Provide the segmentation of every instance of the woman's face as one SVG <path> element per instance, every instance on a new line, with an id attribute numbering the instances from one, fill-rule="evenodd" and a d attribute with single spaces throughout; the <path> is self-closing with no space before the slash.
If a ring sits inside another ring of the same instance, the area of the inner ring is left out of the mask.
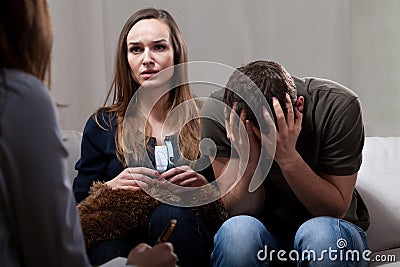
<path id="1" fill-rule="evenodd" d="M 145 19 L 138 22 L 132 27 L 127 36 L 127 56 L 133 77 L 139 84 L 145 87 L 158 87 L 167 84 L 173 75 L 173 68 L 150 80 L 154 75 L 163 70 L 174 65 L 174 55 L 169 26 L 160 20 L 154 19 Z"/>

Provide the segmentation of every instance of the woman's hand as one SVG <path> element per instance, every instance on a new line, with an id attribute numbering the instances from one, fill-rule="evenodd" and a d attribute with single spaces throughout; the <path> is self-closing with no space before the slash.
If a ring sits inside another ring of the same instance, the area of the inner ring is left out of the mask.
<path id="1" fill-rule="evenodd" d="M 118 176 L 111 180 L 105 183 L 113 189 L 122 189 L 134 191 L 140 191 L 143 187 L 147 188 L 153 184 L 153 178 L 158 178 L 160 174 L 155 170 L 144 167 L 136 167 L 132 168 L 127 168 L 122 171 Z"/>
<path id="2" fill-rule="evenodd" d="M 144 243 L 141 243 L 131 250 L 128 256 L 127 265 L 135 265 L 139 267 L 161 267 L 159 266 L 168 267 L 176 267 L 177 257 L 173 251 L 173 247 L 171 243 L 165 242 L 167 243 L 162 243 L 155 246 L 153 248 L 148 245 Z"/>
<path id="3" fill-rule="evenodd" d="M 190 187 L 196 187 L 204 185 L 208 183 L 204 176 L 198 173 L 193 170 L 188 166 L 184 165 L 185 166 L 175 167 L 165 172 L 160 175 L 160 178 L 167 180 L 171 183 L 181 186 Z"/>

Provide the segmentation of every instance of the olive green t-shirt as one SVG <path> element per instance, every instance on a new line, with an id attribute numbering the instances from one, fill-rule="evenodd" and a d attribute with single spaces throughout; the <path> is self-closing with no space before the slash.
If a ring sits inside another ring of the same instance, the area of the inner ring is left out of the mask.
<path id="1" fill-rule="evenodd" d="M 332 175 L 350 175 L 358 172 L 362 159 L 362 151 L 364 143 L 364 131 L 360 101 L 357 95 L 347 88 L 335 82 L 323 79 L 311 78 L 305 78 L 301 79 L 293 77 L 296 85 L 298 96 L 303 96 L 305 100 L 303 114 L 302 128 L 295 147 L 303 159 L 315 173 L 324 173 Z M 297 198 L 284 178 L 278 165 L 274 162 L 264 182 L 266 195 L 264 208 L 260 218 L 270 232 L 279 238 L 293 238 L 299 226 L 307 220 L 313 217 L 310 213 Z M 201 147 L 204 154 L 222 157 L 231 157 L 231 145 L 226 136 L 224 122 L 223 105 L 217 103 L 223 100 L 224 89 L 211 93 L 210 99 L 206 101 L 201 112 L 201 118 L 202 138 L 211 138 L 217 146 Z M 354 190 L 352 201 L 345 218 L 365 230 L 369 227 L 369 218 L 368 211 L 359 194 Z M 232 157 L 238 157 L 233 150 Z"/>

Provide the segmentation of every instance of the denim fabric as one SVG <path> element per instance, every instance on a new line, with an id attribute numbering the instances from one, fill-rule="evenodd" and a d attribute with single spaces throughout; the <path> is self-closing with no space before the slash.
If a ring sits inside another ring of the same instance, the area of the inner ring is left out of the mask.
<path id="1" fill-rule="evenodd" d="M 297 266 L 308 266 L 312 267 L 316 266 L 333 267 L 337 266 L 356 267 L 367 267 L 368 263 L 363 257 L 363 252 L 368 250 L 367 240 L 364 231 L 357 226 L 347 221 L 330 217 L 317 217 L 307 221 L 301 225 L 295 236 L 295 248 L 299 253 L 300 256 L 302 251 L 311 251 L 315 252 L 315 257 L 307 253 L 303 254 L 307 257 L 301 257 Z"/>
<path id="2" fill-rule="evenodd" d="M 250 266 L 318 266 L 324 267 L 335 266 L 352 266 L 359 267 L 368 265 L 366 261 L 362 259 L 362 253 L 367 250 L 367 243 L 365 235 L 362 229 L 344 220 L 337 219 L 330 217 L 316 217 L 305 222 L 298 230 L 296 234 L 294 244 L 291 244 L 286 241 L 278 240 L 270 234 L 263 224 L 255 218 L 244 215 L 240 215 L 232 218 L 225 222 L 217 233 L 214 238 L 214 250 L 211 258 L 212 262 L 212 266 L 235 266 L 239 267 Z M 359 260 L 355 259 L 358 252 Z M 355 261 L 351 259 L 353 254 Z"/>

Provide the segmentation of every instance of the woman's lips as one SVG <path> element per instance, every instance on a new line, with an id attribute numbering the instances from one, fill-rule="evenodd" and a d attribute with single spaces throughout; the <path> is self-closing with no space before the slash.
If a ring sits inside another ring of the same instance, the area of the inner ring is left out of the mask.
<path id="1" fill-rule="evenodd" d="M 155 70 L 150 70 L 148 71 L 143 71 L 141 74 L 141 75 L 144 79 L 148 79 L 152 77 L 153 76 L 159 72 Z"/>

